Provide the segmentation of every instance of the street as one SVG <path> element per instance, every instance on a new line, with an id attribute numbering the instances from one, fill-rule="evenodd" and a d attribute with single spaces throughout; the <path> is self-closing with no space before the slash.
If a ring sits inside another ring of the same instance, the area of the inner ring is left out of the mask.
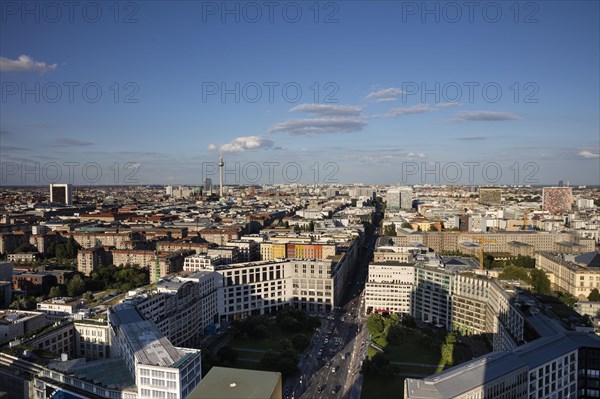
<path id="1" fill-rule="evenodd" d="M 286 383 L 284 389 L 285 398 L 338 398 L 359 399 L 361 390 L 362 378 L 360 371 L 362 360 L 366 357 L 367 349 L 366 340 L 367 334 L 363 316 L 364 310 L 364 304 L 363 291 L 368 272 L 368 264 L 371 259 L 376 238 L 371 237 L 365 244 L 366 249 L 358 260 L 357 267 L 342 301 L 343 305 L 335 310 L 327 317 L 321 317 L 322 325 L 315 335 L 311 348 L 302 356 L 299 362 L 300 375 L 296 378 L 290 378 Z"/>

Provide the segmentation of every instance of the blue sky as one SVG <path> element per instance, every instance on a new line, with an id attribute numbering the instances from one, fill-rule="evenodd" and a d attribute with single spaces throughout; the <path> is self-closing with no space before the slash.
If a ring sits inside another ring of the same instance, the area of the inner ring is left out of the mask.
<path id="1" fill-rule="evenodd" d="M 2 2 L 0 18 L 0 147 L 2 184 L 44 184 L 49 181 L 83 183 L 199 184 L 212 170 L 221 150 L 229 171 L 226 182 L 375 183 L 449 183 L 556 184 L 559 179 L 578 184 L 600 184 L 599 2 L 480 2 L 471 10 L 462 2 L 278 2 L 269 9 L 265 2 L 118 2 L 84 2 L 70 11 L 63 3 L 15 2 Z"/>

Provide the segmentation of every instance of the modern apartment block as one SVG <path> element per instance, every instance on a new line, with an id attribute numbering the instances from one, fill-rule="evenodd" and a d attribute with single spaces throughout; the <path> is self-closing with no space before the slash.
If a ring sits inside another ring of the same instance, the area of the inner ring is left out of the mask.
<path id="1" fill-rule="evenodd" d="M 495 350 L 512 349 L 523 343 L 524 316 L 513 303 L 513 299 L 495 280 L 482 276 L 474 275 L 468 267 L 463 269 L 447 264 L 433 265 L 432 259 L 420 257 L 417 261 L 412 263 L 402 263 L 393 261 L 373 263 L 369 264 L 369 272 L 365 290 L 365 306 L 368 311 L 384 311 L 411 314 L 418 320 L 449 330 L 459 331 L 463 334 L 488 334 Z"/>
<path id="2" fill-rule="evenodd" d="M 410 210 L 412 207 L 412 199 L 413 189 L 410 187 L 394 187 L 387 190 L 386 209 L 391 210 Z"/>
<path id="3" fill-rule="evenodd" d="M 597 262 L 588 262 L 588 260 L 598 259 L 600 262 L 600 253 L 594 252 L 578 255 L 570 255 L 547 252 L 540 252 L 536 254 L 536 267 L 546 272 L 551 282 L 555 289 L 572 294 L 579 299 L 586 300 L 593 289 L 600 289 L 600 268 Z"/>
<path id="4" fill-rule="evenodd" d="M 571 187 L 544 187 L 542 190 L 542 195 L 543 209 L 555 214 L 562 214 L 570 211 L 574 200 Z"/>
<path id="5" fill-rule="evenodd" d="M 166 336 L 173 345 L 182 345 L 187 344 L 204 333 L 204 329 L 215 320 L 217 312 L 217 291 L 220 280 L 219 274 L 214 272 L 206 272 L 189 275 L 187 278 L 173 277 L 161 280 L 156 284 L 156 288 L 128 300 L 127 303 L 133 304 L 145 319 L 153 321 L 162 334 Z"/>
<path id="6" fill-rule="evenodd" d="M 408 399 L 431 399 L 448 398 L 473 399 L 488 398 L 492 399 L 509 398 L 548 399 L 585 398 L 600 397 L 600 338 L 593 334 L 578 333 L 569 331 L 538 339 L 510 351 L 502 351 L 488 354 L 447 370 L 422 379 L 406 378 L 404 385 L 404 397 Z"/>

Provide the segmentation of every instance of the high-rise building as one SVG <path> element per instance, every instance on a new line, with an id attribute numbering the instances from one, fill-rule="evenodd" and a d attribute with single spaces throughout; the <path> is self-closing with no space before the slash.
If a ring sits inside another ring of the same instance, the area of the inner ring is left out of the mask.
<path id="1" fill-rule="evenodd" d="M 392 187 L 387 192 L 387 203 L 386 208 L 390 210 L 408 210 L 412 209 L 412 187 Z"/>
<path id="2" fill-rule="evenodd" d="M 67 205 L 72 205 L 72 184 L 50 184 L 50 202 L 61 203 Z"/>
<path id="3" fill-rule="evenodd" d="M 502 201 L 502 189 L 498 188 L 480 187 L 479 190 L 479 203 L 489 205 L 500 204 Z"/>
<path id="4" fill-rule="evenodd" d="M 211 195 L 212 193 L 212 179 L 207 177 L 204 182 L 204 193 L 207 195 Z"/>
<path id="5" fill-rule="evenodd" d="M 570 211 L 574 198 L 572 194 L 572 187 L 544 187 L 542 193 L 543 205 L 543 209 L 555 214 L 562 214 Z"/>
<path id="6" fill-rule="evenodd" d="M 165 193 L 168 196 L 172 196 L 173 194 L 173 188 L 170 184 L 169 186 L 166 186 Z"/>

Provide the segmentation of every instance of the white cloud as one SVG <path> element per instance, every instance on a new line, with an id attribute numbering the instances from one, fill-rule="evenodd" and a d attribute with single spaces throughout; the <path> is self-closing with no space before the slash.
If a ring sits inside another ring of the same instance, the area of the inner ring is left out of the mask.
<path id="1" fill-rule="evenodd" d="M 406 155 L 410 158 L 425 158 L 426 156 L 425 154 L 421 152 L 422 153 L 416 153 L 410 152 Z"/>
<path id="2" fill-rule="evenodd" d="M 330 133 L 346 133 L 358 131 L 361 131 L 367 123 L 365 120 L 352 118 L 317 118 L 315 119 L 296 119 L 283 121 L 275 125 L 268 129 L 269 133 L 278 132 L 283 132 L 295 135 L 304 135 Z"/>
<path id="3" fill-rule="evenodd" d="M 47 72 L 56 70 L 58 64 L 48 64 L 44 62 L 36 61 L 30 57 L 26 55 L 20 55 L 17 60 L 12 60 L 8 58 L 4 57 L 0 57 L 0 72 L 37 72 L 43 75 Z"/>
<path id="4" fill-rule="evenodd" d="M 401 89 L 393 87 L 389 87 L 391 88 L 385 88 L 376 90 L 371 92 L 367 94 L 366 99 L 374 99 L 389 98 L 393 98 L 402 94 L 404 93 Z"/>
<path id="5" fill-rule="evenodd" d="M 431 106 L 425 103 L 421 103 L 411 107 L 398 107 L 390 109 L 388 115 L 394 117 L 407 115 L 432 111 L 433 109 Z"/>
<path id="6" fill-rule="evenodd" d="M 579 152 L 578 155 L 584 158 L 589 159 L 600 158 L 600 154 L 592 153 L 591 151 L 585 150 L 583 150 Z"/>
<path id="7" fill-rule="evenodd" d="M 451 120 L 454 122 L 484 121 L 496 121 L 517 120 L 522 118 L 516 114 L 508 112 L 479 111 L 473 111 L 471 112 L 461 112 L 455 115 L 455 117 Z"/>
<path id="8" fill-rule="evenodd" d="M 397 98 L 393 97 L 382 97 L 384 98 L 379 98 L 375 101 L 378 103 L 382 103 L 393 102 L 397 101 Z"/>
<path id="9" fill-rule="evenodd" d="M 362 110 L 362 106 L 346 105 L 322 104 L 300 104 L 288 110 L 291 112 L 303 112 L 317 115 L 340 116 L 357 116 L 361 114 Z"/>
<path id="10" fill-rule="evenodd" d="M 411 107 L 399 107 L 391 108 L 387 114 L 387 116 L 395 117 L 402 116 L 419 113 L 430 112 L 455 106 L 461 105 L 461 103 L 455 102 L 449 102 L 445 103 L 439 103 L 430 105 L 426 103 L 421 103 Z"/>
<path id="11" fill-rule="evenodd" d="M 237 153 L 242 152 L 247 150 L 251 150 L 264 148 L 268 148 L 272 147 L 274 143 L 271 139 L 261 136 L 247 136 L 235 138 L 231 143 L 225 144 L 221 146 L 221 152 Z"/>
<path id="12" fill-rule="evenodd" d="M 216 151 L 217 148 L 215 144 L 209 144 L 208 147 L 208 151 Z"/>

